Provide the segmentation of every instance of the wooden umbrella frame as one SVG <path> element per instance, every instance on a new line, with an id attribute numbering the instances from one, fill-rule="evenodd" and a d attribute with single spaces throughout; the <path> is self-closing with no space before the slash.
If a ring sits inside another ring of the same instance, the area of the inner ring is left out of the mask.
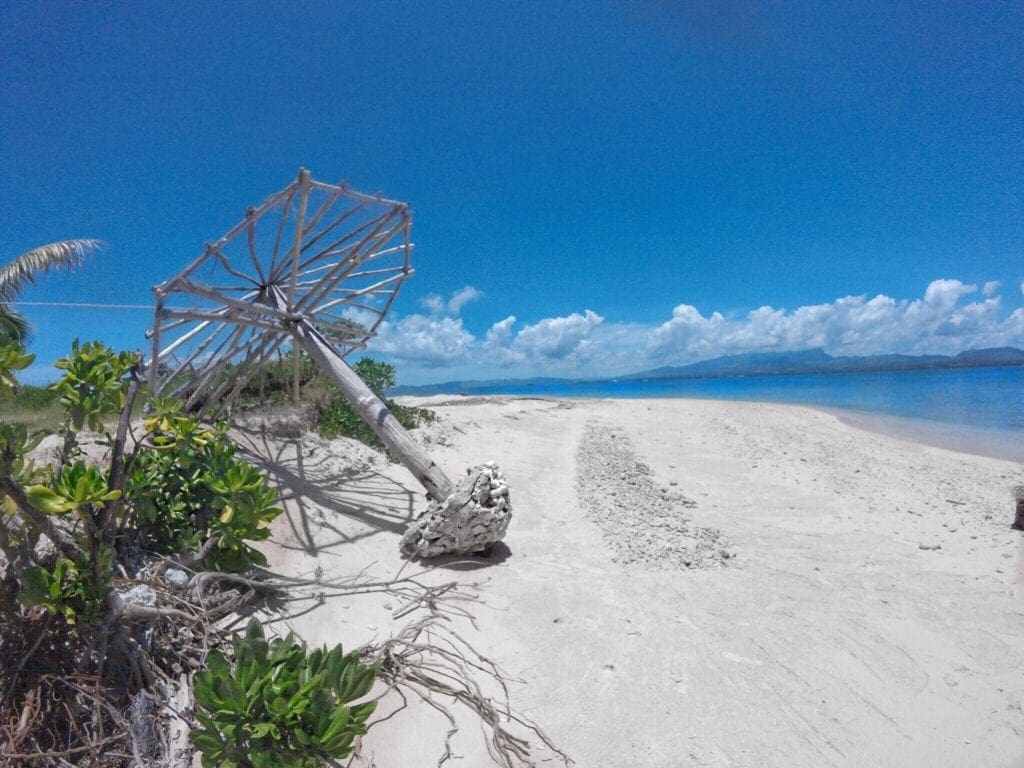
<path id="1" fill-rule="evenodd" d="M 411 214 L 407 204 L 354 191 L 344 182 L 335 185 L 316 181 L 302 168 L 296 180 L 258 205 L 247 210 L 244 218 L 177 275 L 155 287 L 156 309 L 148 374 L 152 395 L 180 397 L 187 408 L 208 417 L 229 408 L 265 363 L 285 348 L 302 349 L 330 377 L 392 454 L 407 466 L 436 501 L 451 494 L 453 484 L 343 359 L 354 350 L 365 348 L 390 309 L 404 281 L 411 275 Z M 299 355 L 293 353 L 292 396 L 297 401 L 299 393 Z"/>

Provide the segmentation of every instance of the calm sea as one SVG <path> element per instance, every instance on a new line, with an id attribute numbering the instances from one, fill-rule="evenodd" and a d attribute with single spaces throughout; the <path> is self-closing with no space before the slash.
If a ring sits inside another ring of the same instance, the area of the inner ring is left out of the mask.
<path id="1" fill-rule="evenodd" d="M 468 394 L 510 394 L 561 397 L 612 398 L 650 398 L 677 397 L 772 402 L 818 406 L 839 411 L 847 420 L 865 427 L 983 454 L 1024 461 L 1024 367 L 1020 366 L 886 372 L 760 376 L 713 379 L 693 379 L 559 383 L 539 382 L 529 386 L 474 387 Z"/>

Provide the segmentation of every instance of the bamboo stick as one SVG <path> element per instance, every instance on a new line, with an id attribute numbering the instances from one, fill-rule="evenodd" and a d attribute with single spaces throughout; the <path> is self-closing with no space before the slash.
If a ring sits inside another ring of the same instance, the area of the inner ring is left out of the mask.
<path id="1" fill-rule="evenodd" d="M 390 267 L 353 273 L 348 274 L 348 279 L 353 279 L 401 271 L 405 269 L 405 265 L 395 265 Z M 404 246 L 396 246 L 396 247 L 372 254 L 367 259 L 372 259 L 392 253 L 404 250 Z M 312 274 L 329 270 L 334 264 L 331 264 L 309 270 L 306 272 L 300 273 L 299 277 L 305 277 Z M 298 282 L 298 287 L 306 287 L 318 285 L 323 281 L 319 280 L 311 280 Z"/>
<path id="2" fill-rule="evenodd" d="M 368 256 L 362 259 L 352 258 L 338 262 L 334 269 L 325 275 L 322 282 L 322 287 L 318 290 L 310 291 L 296 309 L 304 311 L 310 306 L 317 304 L 325 297 L 351 272 L 370 259 Z M 373 243 L 384 243 L 391 239 L 404 224 L 401 220 L 396 226 L 377 236 Z M 359 244 L 360 248 L 369 246 L 373 232 Z"/>
<path id="3" fill-rule="evenodd" d="M 273 280 L 281 241 L 287 220 L 289 211 L 298 184 L 293 183 L 291 191 L 287 199 L 282 206 L 280 219 L 268 270 L 271 282 Z"/>
<path id="4" fill-rule="evenodd" d="M 212 248 L 214 256 L 224 269 L 230 274 L 247 281 L 253 286 L 259 288 L 261 284 L 248 275 L 232 267 L 228 258 L 221 250 L 221 246 L 216 246 Z"/>
<path id="5" fill-rule="evenodd" d="M 349 231 L 343 236 L 335 240 L 312 256 L 308 257 L 300 263 L 300 269 L 305 269 L 323 258 L 334 256 L 339 256 L 344 253 L 356 251 L 384 227 L 395 215 L 395 211 L 389 211 L 364 223 Z M 350 245 L 340 248 L 342 244 L 362 235 L 367 230 L 371 230 L 371 236 L 362 239 L 355 245 Z"/>
<path id="6" fill-rule="evenodd" d="M 260 277 L 261 284 L 265 284 L 267 281 L 255 249 L 255 227 L 257 219 L 253 216 L 254 211 L 251 207 L 247 212 L 247 218 L 251 218 L 248 228 L 247 237 L 247 243 L 249 255 L 252 262 Z"/>
<path id="7" fill-rule="evenodd" d="M 219 315 L 214 313 L 180 309 L 164 309 L 164 316 L 178 318 L 188 321 L 225 321 L 233 324 L 275 332 L 280 331 L 281 326 L 251 318 L 244 317 L 237 314 L 227 314 Z"/>
<path id="8" fill-rule="evenodd" d="M 210 360 L 215 359 L 230 340 L 237 327 L 221 322 L 212 333 L 204 339 L 190 355 L 181 363 L 176 356 L 174 360 L 177 365 L 168 375 L 164 377 L 166 382 L 171 382 L 196 360 L 225 329 L 232 328 L 232 333 L 225 337 L 207 358 L 207 361 L 199 370 L 206 366 Z"/>
<path id="9" fill-rule="evenodd" d="M 345 362 L 339 354 L 308 320 L 303 319 L 293 323 L 293 339 L 322 369 L 342 392 L 356 411 L 395 457 L 403 463 L 424 487 L 431 498 L 443 501 L 455 487 L 443 471 L 405 431 L 381 400 Z M 279 289 L 272 286 L 267 298 L 280 306 L 286 300 Z"/>
<path id="10" fill-rule="evenodd" d="M 259 302 L 249 302 L 222 295 L 204 284 L 196 283 L 192 281 L 182 281 L 178 290 L 197 295 L 242 311 L 242 312 L 260 314 L 283 320 L 290 319 L 295 319 L 294 313 L 286 312 Z"/>
<path id="11" fill-rule="evenodd" d="M 303 229 L 303 237 L 313 231 L 321 219 L 331 207 L 337 199 L 340 193 L 340 191 L 329 192 L 327 197 L 310 219 Z M 303 251 L 310 247 L 308 242 L 302 248 Z"/>
<path id="12" fill-rule="evenodd" d="M 172 279 L 155 287 L 159 288 L 166 288 L 171 281 L 181 278 L 185 278 L 209 258 L 211 247 L 208 243 L 205 251 Z M 295 181 L 287 187 L 271 196 L 255 209 L 255 215 L 259 217 L 282 197 L 288 193 L 294 191 Z M 244 219 L 221 238 L 217 243 L 223 243 L 230 239 L 245 226 L 246 220 Z"/>
<path id="13" fill-rule="evenodd" d="M 295 312 L 295 295 L 301 248 L 310 189 L 310 173 L 302 168 L 299 173 L 299 182 L 301 190 L 300 204 L 296 224 L 291 269 L 291 278 L 289 282 L 288 303 L 288 312 Z M 300 377 L 301 369 L 299 351 L 293 348 L 292 357 L 292 404 L 298 406 L 300 393 Z"/>
<path id="14" fill-rule="evenodd" d="M 152 345 L 152 356 L 150 364 L 149 377 L 150 392 L 155 394 L 157 390 L 159 361 L 160 337 L 160 318 L 163 305 L 163 294 L 159 289 L 154 289 L 154 294 L 156 299 L 155 318 Z"/>
<path id="15" fill-rule="evenodd" d="M 353 190 L 347 186 L 339 186 L 331 185 L 325 182 L 313 181 L 311 186 L 323 190 L 339 190 L 343 195 L 355 200 L 384 205 L 404 208 L 408 207 L 406 203 L 385 198 L 379 195 L 371 195 Z"/>
<path id="16" fill-rule="evenodd" d="M 340 224 L 366 207 L 366 203 L 360 203 L 343 211 L 339 216 L 303 245 L 302 250 L 304 252 L 311 248 L 322 238 L 328 234 Z"/>
<path id="17" fill-rule="evenodd" d="M 247 360 L 244 367 L 239 367 L 240 374 L 230 392 L 222 397 L 223 402 L 229 405 L 236 399 L 244 388 L 257 372 L 262 369 L 264 361 L 281 348 L 285 340 L 291 338 L 290 334 L 283 334 L 273 345 L 259 352 L 253 357 Z"/>

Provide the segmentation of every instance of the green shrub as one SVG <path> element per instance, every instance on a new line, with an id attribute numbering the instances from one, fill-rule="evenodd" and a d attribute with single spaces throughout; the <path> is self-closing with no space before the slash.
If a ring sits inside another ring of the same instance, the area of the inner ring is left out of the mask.
<path id="1" fill-rule="evenodd" d="M 23 345 L 8 343 L 0 343 L 0 399 L 13 399 L 18 387 L 18 383 L 15 373 L 28 367 L 35 360 L 35 354 L 27 353 Z"/>
<path id="2" fill-rule="evenodd" d="M 428 409 L 402 406 L 385 397 L 385 392 L 395 385 L 395 366 L 368 358 L 362 358 L 352 367 L 377 396 L 381 398 L 396 420 L 407 430 L 416 428 L 422 424 L 434 421 L 435 415 Z M 384 447 L 373 431 L 361 418 L 347 399 L 335 391 L 334 395 L 325 406 L 319 408 L 318 423 L 320 435 L 328 439 L 341 436 L 353 438 L 376 448 Z"/>
<path id="3" fill-rule="evenodd" d="M 228 438 L 225 426 L 205 427 L 195 417 L 181 415 L 179 403 L 164 400 L 154 402 L 155 414 L 144 422 L 154 444 L 139 451 L 127 483 L 126 498 L 131 505 L 137 527 L 143 533 L 148 546 L 165 553 L 196 551 L 214 536 L 217 542 L 207 557 L 208 564 L 220 570 L 240 571 L 252 564 L 266 565 L 266 557 L 245 542 L 268 539 L 270 522 L 282 512 L 274 506 L 278 497 L 257 469 L 237 455 L 237 446 Z"/>
<path id="4" fill-rule="evenodd" d="M 208 655 L 207 669 L 195 675 L 196 718 L 203 728 L 192 733 L 192 740 L 201 753 L 203 768 L 313 768 L 350 755 L 355 737 L 366 732 L 365 722 L 377 705 L 373 701 L 353 706 L 349 703 L 368 694 L 379 668 L 362 665 L 356 653 L 344 654 L 340 645 L 329 651 L 322 649 L 308 653 L 303 645 L 296 643 L 292 635 L 267 642 L 259 622 L 252 619 L 244 636 L 236 638 L 234 667 L 216 650 Z"/>
<path id="5" fill-rule="evenodd" d="M 369 358 L 361 358 L 354 366 L 355 371 L 378 397 L 383 398 L 387 390 L 395 386 L 396 380 L 395 366 Z"/>
<path id="6" fill-rule="evenodd" d="M 81 566 L 64 557 L 58 557 L 52 568 L 41 566 L 31 566 L 26 569 L 24 575 L 25 588 L 19 593 L 19 599 L 25 606 L 42 606 L 48 613 L 62 616 L 68 624 L 74 625 L 80 622 L 96 624 L 101 622 L 106 612 L 113 573 L 113 558 L 109 549 L 100 547 L 90 563 Z"/>
<path id="7" fill-rule="evenodd" d="M 52 387 L 65 411 L 69 428 L 79 431 L 86 427 L 97 432 L 103 430 L 103 417 L 120 411 L 124 405 L 127 376 L 137 358 L 132 352 L 115 353 L 112 348 L 98 341 L 82 343 L 75 339 L 72 346 L 72 354 L 58 360 L 54 366 L 65 371 L 64 377 Z"/>
<path id="8" fill-rule="evenodd" d="M 13 401 L 13 405 L 33 411 L 38 411 L 54 404 L 58 400 L 58 395 L 52 388 L 28 385 L 22 385 L 16 394 Z"/>

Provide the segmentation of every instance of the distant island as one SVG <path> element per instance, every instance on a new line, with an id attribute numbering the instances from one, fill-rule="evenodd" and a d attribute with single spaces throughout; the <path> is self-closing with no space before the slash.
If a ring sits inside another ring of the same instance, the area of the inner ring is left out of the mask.
<path id="1" fill-rule="evenodd" d="M 749 353 L 723 356 L 682 366 L 668 366 L 625 375 L 582 380 L 578 379 L 543 377 L 491 380 L 464 380 L 417 386 L 401 385 L 390 391 L 394 395 L 417 395 L 448 394 L 509 386 L 521 387 L 529 385 L 592 382 L 686 379 L 707 379 L 749 376 L 896 371 L 1024 365 L 1024 350 L 1013 347 L 997 347 L 962 351 L 956 355 L 913 355 L 893 354 L 862 356 L 832 356 L 820 348 L 793 352 Z"/>

